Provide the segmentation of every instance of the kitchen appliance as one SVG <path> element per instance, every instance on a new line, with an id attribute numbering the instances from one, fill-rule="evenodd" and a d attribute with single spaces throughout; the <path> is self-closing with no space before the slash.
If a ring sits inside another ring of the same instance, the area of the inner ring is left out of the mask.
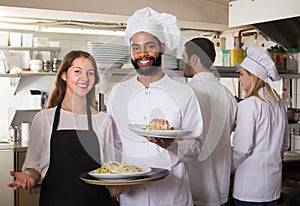
<path id="1" fill-rule="evenodd" d="M 229 27 L 233 27 L 251 25 L 262 32 L 271 39 L 286 48 L 300 48 L 300 9 L 298 0 L 272 0 L 271 5 L 269 1 L 255 0 L 231 0 L 229 3 Z M 272 9 L 269 7 L 272 6 Z"/>
<path id="2" fill-rule="evenodd" d="M 10 135 L 10 139 L 12 142 L 16 142 L 21 140 L 20 134 L 20 130 L 19 127 L 15 126 L 11 126 L 9 127 Z"/>

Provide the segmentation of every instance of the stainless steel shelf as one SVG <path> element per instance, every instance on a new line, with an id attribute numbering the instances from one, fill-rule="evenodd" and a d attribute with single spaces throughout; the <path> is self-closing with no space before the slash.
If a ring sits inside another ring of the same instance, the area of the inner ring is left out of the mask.
<path id="1" fill-rule="evenodd" d="M 59 47 L 18 47 L 4 46 L 0 46 L 0 50 L 11 50 L 28 51 L 45 51 L 56 52 L 60 52 L 61 50 L 61 48 Z"/>
<path id="2" fill-rule="evenodd" d="M 20 72 L 22 73 L 10 74 L 0 74 L 0 77 L 9 77 L 13 78 L 20 77 L 35 76 L 53 76 L 57 74 L 54 72 Z"/>

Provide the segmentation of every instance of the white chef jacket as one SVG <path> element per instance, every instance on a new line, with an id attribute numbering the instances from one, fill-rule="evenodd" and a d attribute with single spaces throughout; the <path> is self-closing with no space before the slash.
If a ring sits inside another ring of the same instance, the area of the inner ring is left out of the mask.
<path id="1" fill-rule="evenodd" d="M 229 188 L 230 184 L 231 160 L 231 145 L 230 136 L 235 118 L 237 104 L 235 99 L 228 89 L 219 83 L 213 73 L 207 72 L 202 72 L 195 74 L 189 84 L 193 89 L 197 96 L 203 117 L 204 129 L 204 143 L 201 150 L 201 153 L 197 160 L 193 161 L 187 163 L 188 172 L 190 180 L 194 203 L 194 205 L 201 206 L 220 206 L 228 201 Z"/>
<path id="2" fill-rule="evenodd" d="M 22 168 L 23 172 L 27 168 L 33 168 L 41 174 L 41 180 L 44 178 L 48 169 L 50 161 L 50 142 L 55 111 L 56 107 L 42 110 L 35 115 L 31 126 L 29 143 L 26 155 L 25 161 Z M 120 141 L 114 138 L 113 130 L 113 123 L 111 117 L 104 112 L 100 112 L 100 113 L 92 115 L 92 119 L 93 129 L 97 135 L 100 146 L 100 150 L 101 160 L 103 163 L 105 161 L 116 160 L 117 151 L 121 150 Z M 87 115 L 75 115 L 75 114 L 62 109 L 61 108 L 60 120 L 58 126 L 58 130 L 71 129 L 88 129 L 88 124 Z"/>
<path id="3" fill-rule="evenodd" d="M 146 89 L 143 84 L 137 80 L 137 76 L 129 80 L 120 83 L 113 87 L 108 100 L 107 108 L 108 112 L 113 118 L 116 123 L 122 141 L 124 161 L 128 161 L 138 164 L 145 164 L 151 167 L 166 168 L 170 170 L 170 174 L 166 178 L 152 183 L 129 186 L 120 197 L 120 204 L 123 206 L 148 206 L 162 205 L 169 206 L 186 206 L 193 205 L 189 182 L 185 166 L 183 162 L 197 157 L 201 148 L 202 120 L 201 112 L 195 95 L 191 88 L 183 84 L 171 79 L 166 75 L 161 79 L 151 84 Z M 180 141 L 175 141 L 173 145 L 167 150 L 162 148 L 129 130 L 127 124 L 147 124 L 154 118 L 158 118 L 167 119 L 174 128 L 192 131 Z"/>
<path id="4" fill-rule="evenodd" d="M 289 146 L 289 141 L 288 124 L 286 110 L 283 103 L 277 104 L 270 96 L 265 88 L 261 88 L 258 95 L 266 101 L 263 101 L 257 97 L 252 96 L 240 102 L 238 106 L 236 127 L 233 139 L 233 168 L 236 169 L 235 173 L 233 193 L 233 197 L 241 201 L 260 202 L 268 202 L 280 198 L 282 174 L 282 161 L 283 152 L 287 150 Z"/>

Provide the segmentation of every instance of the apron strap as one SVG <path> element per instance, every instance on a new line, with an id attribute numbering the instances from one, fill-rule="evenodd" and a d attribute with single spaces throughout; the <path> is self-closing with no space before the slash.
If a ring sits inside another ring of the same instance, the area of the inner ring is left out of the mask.
<path id="1" fill-rule="evenodd" d="M 52 133 L 56 131 L 58 126 L 60 116 L 61 102 L 57 105 L 57 107 L 55 113 L 54 120 L 52 128 Z"/>
<path id="2" fill-rule="evenodd" d="M 88 98 L 88 94 L 86 98 L 87 110 L 88 124 L 89 130 L 92 131 L 93 130 L 92 119 L 91 111 L 90 106 L 90 102 Z"/>

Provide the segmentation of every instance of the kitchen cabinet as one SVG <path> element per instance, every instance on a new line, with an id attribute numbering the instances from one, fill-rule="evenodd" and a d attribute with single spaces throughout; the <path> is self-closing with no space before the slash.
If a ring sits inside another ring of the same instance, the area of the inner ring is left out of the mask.
<path id="1" fill-rule="evenodd" d="M 39 196 L 39 186 L 32 189 L 28 190 L 23 189 L 16 191 L 6 186 L 8 183 L 13 181 L 13 178 L 9 175 L 9 171 L 21 171 L 21 168 L 25 159 L 27 145 L 20 143 L 16 143 L 4 149 L 0 149 L 0 160 L 1 164 L 0 177 L 0 192 L 1 196 L 0 201 L 0 205 L 7 206 L 24 206 L 28 205 L 33 206 L 38 206 Z"/>
<path id="2" fill-rule="evenodd" d="M 40 188 L 41 187 L 37 186 L 31 189 L 22 189 L 15 191 L 15 206 L 23 206 L 27 205 L 34 206 L 38 206 L 39 204 L 39 198 Z M 14 151 L 14 161 L 15 171 L 21 171 L 25 158 L 26 154 L 26 149 L 24 149 L 18 150 L 18 149 Z"/>
<path id="3" fill-rule="evenodd" d="M 0 201 L 0 205 L 7 206 L 13 206 L 14 204 L 14 191 L 6 186 L 10 181 L 13 181 L 13 178 L 9 175 L 9 171 L 13 171 L 14 169 L 14 157 L 13 150 L 10 148 L 6 149 L 0 149 L 0 160 L 1 164 L 0 177 L 0 192 L 1 196 Z"/>

